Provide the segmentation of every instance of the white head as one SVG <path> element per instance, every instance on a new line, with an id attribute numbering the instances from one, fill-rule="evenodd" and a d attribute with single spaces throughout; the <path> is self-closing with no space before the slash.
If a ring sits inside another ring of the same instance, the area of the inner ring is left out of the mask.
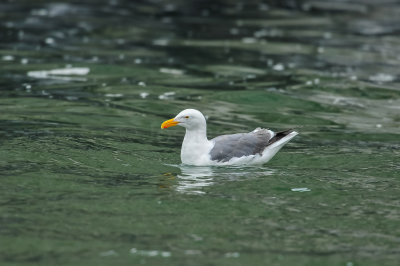
<path id="1" fill-rule="evenodd" d="M 200 111 L 193 109 L 186 109 L 182 111 L 174 118 L 169 120 L 168 120 L 162 123 L 161 128 L 164 129 L 169 127 L 178 125 L 184 127 L 188 130 L 205 129 L 206 129 L 206 121 L 204 116 Z"/>

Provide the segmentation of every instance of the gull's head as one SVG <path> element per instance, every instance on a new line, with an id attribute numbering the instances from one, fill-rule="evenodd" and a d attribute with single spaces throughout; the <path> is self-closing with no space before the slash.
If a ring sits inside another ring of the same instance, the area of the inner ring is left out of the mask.
<path id="1" fill-rule="evenodd" d="M 181 111 L 175 118 L 168 120 L 162 123 L 161 128 L 165 129 L 169 127 L 178 125 L 184 127 L 189 130 L 201 129 L 206 128 L 206 121 L 204 116 L 200 111 L 193 109 L 186 109 L 182 111 Z"/>

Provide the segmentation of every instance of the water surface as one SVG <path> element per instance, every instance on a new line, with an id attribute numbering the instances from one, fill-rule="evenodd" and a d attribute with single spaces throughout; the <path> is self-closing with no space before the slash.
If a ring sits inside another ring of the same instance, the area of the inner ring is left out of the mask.
<path id="1" fill-rule="evenodd" d="M 396 265 L 400 259 L 399 140 L 400 104 L 399 75 L 400 70 L 399 5 L 392 1 L 281 1 L 277 2 L 245 1 L 84 1 L 26 1 L 6 1 L 0 4 L 0 176 L 0 261 L 5 265 L 126 265 L 130 264 L 175 265 Z M 249 131 L 261 126 L 277 130 L 295 127 L 301 133 L 263 167 L 189 167 L 180 165 L 180 146 L 184 132 L 180 127 L 160 131 L 160 123 L 186 108 L 198 108 L 208 117 L 208 136 Z"/>

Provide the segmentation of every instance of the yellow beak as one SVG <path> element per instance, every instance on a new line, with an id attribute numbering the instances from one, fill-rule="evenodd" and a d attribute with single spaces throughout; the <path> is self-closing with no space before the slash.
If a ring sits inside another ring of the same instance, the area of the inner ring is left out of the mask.
<path id="1" fill-rule="evenodd" d="M 164 129 L 174 126 L 175 126 L 180 123 L 174 120 L 175 119 L 171 119 L 169 120 L 168 120 L 162 123 L 161 128 Z"/>

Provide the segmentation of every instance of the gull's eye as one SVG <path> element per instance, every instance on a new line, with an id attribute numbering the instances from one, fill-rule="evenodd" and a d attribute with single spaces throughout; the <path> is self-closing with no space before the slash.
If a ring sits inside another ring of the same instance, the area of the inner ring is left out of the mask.
<path id="1" fill-rule="evenodd" d="M 186 119 L 190 118 L 188 117 L 190 116 L 185 116 Z"/>

